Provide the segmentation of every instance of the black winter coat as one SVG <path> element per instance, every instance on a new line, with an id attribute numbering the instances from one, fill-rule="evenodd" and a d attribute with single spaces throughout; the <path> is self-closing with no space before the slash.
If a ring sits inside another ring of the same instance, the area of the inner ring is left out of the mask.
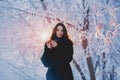
<path id="1" fill-rule="evenodd" d="M 72 41 L 66 41 L 66 40 L 62 38 L 58 38 L 58 41 L 57 39 L 58 46 L 55 48 L 49 49 L 45 44 L 44 52 L 41 58 L 41 60 L 45 67 L 48 67 L 48 70 L 46 75 L 46 79 L 49 80 L 73 80 L 73 76 L 71 68 L 69 63 L 70 63 L 73 58 L 73 46 Z"/>

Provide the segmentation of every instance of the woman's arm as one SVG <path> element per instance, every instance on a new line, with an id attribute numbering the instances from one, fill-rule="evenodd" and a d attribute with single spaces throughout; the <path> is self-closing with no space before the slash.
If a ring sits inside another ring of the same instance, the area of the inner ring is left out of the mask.
<path id="1" fill-rule="evenodd" d="M 43 56 L 42 54 L 41 60 L 45 67 L 49 67 L 56 64 L 56 63 L 55 56 L 56 58 L 55 53 L 55 48 L 50 49 L 50 47 L 49 49 L 45 43 L 44 51 Z"/>

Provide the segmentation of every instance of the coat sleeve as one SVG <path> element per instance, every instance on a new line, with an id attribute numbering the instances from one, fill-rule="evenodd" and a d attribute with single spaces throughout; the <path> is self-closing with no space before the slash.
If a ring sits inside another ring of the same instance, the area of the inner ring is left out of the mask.
<path id="1" fill-rule="evenodd" d="M 49 67 L 55 64 L 56 64 L 55 56 L 54 53 L 54 49 L 49 49 L 46 45 L 45 43 L 44 51 L 43 56 L 42 54 L 41 60 L 43 64 L 45 67 Z"/>

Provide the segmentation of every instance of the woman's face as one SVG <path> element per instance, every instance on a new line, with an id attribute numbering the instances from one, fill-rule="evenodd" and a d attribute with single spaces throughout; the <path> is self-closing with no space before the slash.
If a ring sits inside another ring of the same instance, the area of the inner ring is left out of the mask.
<path id="1" fill-rule="evenodd" d="M 57 38 L 58 36 L 59 38 L 63 36 L 63 27 L 62 26 L 58 26 L 57 29 L 56 34 Z"/>

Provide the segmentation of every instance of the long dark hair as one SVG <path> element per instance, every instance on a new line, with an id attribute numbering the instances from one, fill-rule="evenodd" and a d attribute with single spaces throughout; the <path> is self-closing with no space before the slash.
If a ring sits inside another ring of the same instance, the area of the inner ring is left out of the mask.
<path id="1" fill-rule="evenodd" d="M 56 25 L 53 30 L 50 40 L 53 40 L 56 36 L 57 38 L 56 34 L 57 28 L 58 26 L 62 26 L 63 28 L 63 38 L 68 41 L 71 41 L 68 35 L 67 30 L 64 24 L 63 23 L 60 23 L 56 24 Z"/>

